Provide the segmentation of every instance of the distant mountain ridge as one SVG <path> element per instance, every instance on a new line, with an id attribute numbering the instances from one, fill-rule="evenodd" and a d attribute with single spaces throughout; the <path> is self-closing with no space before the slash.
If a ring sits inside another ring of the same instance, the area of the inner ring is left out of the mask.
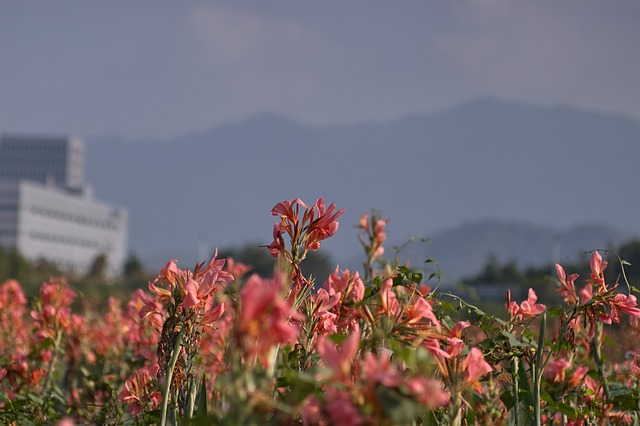
<path id="1" fill-rule="evenodd" d="M 346 209 L 338 235 L 322 244 L 338 263 L 359 253 L 354 226 L 361 214 L 377 208 L 390 218 L 389 235 L 399 240 L 411 234 L 432 237 L 441 231 L 485 217 L 563 229 L 586 223 L 601 223 L 634 236 L 640 232 L 635 212 L 640 211 L 640 168 L 640 123 L 629 118 L 560 106 L 536 106 L 490 98 L 482 98 L 449 110 L 430 114 L 405 116 L 391 121 L 329 126 L 310 126 L 270 114 L 263 114 L 182 137 L 159 141 L 128 141 L 111 138 L 87 140 L 87 178 L 98 197 L 130 208 L 130 245 L 147 266 L 156 267 L 175 257 L 188 267 L 219 247 L 258 241 L 269 244 L 274 218 L 268 213 L 273 205 L 285 199 L 299 197 L 311 203 L 320 195 Z"/>
<path id="2" fill-rule="evenodd" d="M 448 283 L 453 283 L 476 274 L 485 266 L 490 256 L 494 256 L 502 265 L 515 260 L 520 268 L 548 266 L 557 262 L 566 264 L 589 258 L 587 252 L 600 249 L 614 249 L 631 238 L 628 234 L 605 225 L 580 225 L 564 230 L 521 222 L 500 221 L 488 219 L 465 223 L 459 226 L 437 233 L 425 244 L 416 240 L 400 251 L 400 259 L 404 261 L 408 260 L 413 267 L 422 267 L 426 259 L 432 258 L 437 261 Z"/>

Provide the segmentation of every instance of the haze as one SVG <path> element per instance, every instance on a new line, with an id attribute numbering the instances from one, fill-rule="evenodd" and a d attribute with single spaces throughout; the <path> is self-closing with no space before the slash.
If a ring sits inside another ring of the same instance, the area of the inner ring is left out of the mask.
<path id="1" fill-rule="evenodd" d="M 495 0 L 429 2 L 368 0 L 307 2 L 289 0 L 207 1 L 40 1 L 0 2 L 0 133 L 76 135 L 88 140 L 88 175 L 98 197 L 130 207 L 132 248 L 146 259 L 193 258 L 204 237 L 207 247 L 251 240 L 269 242 L 271 218 L 267 212 L 279 200 L 301 196 L 311 204 L 318 195 L 348 208 L 341 229 L 355 242 L 352 226 L 360 214 L 380 207 L 402 237 L 410 232 L 431 237 L 435 231 L 478 218 L 518 220 L 564 228 L 586 222 L 601 223 L 637 233 L 640 228 L 636 218 L 640 200 L 637 166 L 640 105 L 640 1 L 517 1 Z M 317 162 L 313 168 L 288 152 L 301 152 Z M 290 166 L 301 171 L 297 182 L 288 181 Z M 381 149 L 360 156 L 374 139 Z M 424 204 L 405 205 L 418 194 Z M 421 171 L 426 158 L 432 163 L 427 172 Z M 166 207 L 167 192 L 176 205 Z M 410 168 L 401 156 L 412 156 Z M 222 150 L 234 158 L 217 157 Z M 171 165 L 158 171 L 157 163 Z"/>
<path id="2" fill-rule="evenodd" d="M 274 112 L 308 124 L 351 123 L 366 120 L 389 120 L 406 114 L 430 112 L 454 106 L 482 95 L 543 104 L 566 103 L 599 111 L 620 112 L 640 119 L 640 3 L 633 1 L 575 1 L 549 0 L 532 2 L 497 0 L 431 2 L 423 1 L 374 1 L 370 0 L 306 2 L 289 0 L 207 1 L 38 1 L 0 2 L 0 132 L 75 134 L 82 136 L 168 137 L 181 135 L 261 112 Z"/>

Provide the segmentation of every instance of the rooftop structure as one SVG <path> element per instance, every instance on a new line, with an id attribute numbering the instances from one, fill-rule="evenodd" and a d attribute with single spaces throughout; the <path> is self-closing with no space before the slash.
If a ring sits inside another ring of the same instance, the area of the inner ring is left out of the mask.
<path id="1" fill-rule="evenodd" d="M 79 138 L 3 136 L 0 140 L 0 179 L 14 181 L 26 180 L 77 191 L 82 190 L 84 183 L 84 144 Z"/>

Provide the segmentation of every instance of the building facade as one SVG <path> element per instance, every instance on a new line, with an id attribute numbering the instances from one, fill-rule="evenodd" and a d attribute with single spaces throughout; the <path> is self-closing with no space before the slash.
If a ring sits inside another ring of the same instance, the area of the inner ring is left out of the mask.
<path id="1" fill-rule="evenodd" d="M 82 191 L 84 184 L 84 143 L 78 138 L 72 137 L 68 138 L 7 136 L 3 136 L 0 141 L 0 180 L 9 180 L 14 181 L 27 180 L 75 191 Z"/>
<path id="2" fill-rule="evenodd" d="M 33 261 L 43 259 L 53 262 L 68 272 L 86 273 L 97 257 L 104 254 L 107 258 L 109 275 L 119 275 L 127 254 L 128 214 L 125 208 L 95 200 L 83 183 L 84 157 L 84 148 L 81 140 L 74 138 L 43 138 L 3 137 L 0 141 L 0 245 L 7 248 L 15 248 L 24 256 Z"/>

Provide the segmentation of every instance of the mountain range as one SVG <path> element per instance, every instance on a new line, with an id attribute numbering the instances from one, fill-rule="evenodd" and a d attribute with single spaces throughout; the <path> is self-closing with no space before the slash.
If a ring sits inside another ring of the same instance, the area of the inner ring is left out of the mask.
<path id="1" fill-rule="evenodd" d="M 178 259 L 184 268 L 204 259 L 217 247 L 270 243 L 273 221 L 270 210 L 279 200 L 300 198 L 311 205 L 320 196 L 346 209 L 337 235 L 321 244 L 342 267 L 354 261 L 359 252 L 355 226 L 360 215 L 376 209 L 389 218 L 389 241 L 400 242 L 412 235 L 430 238 L 426 257 L 441 256 L 450 276 L 462 276 L 486 261 L 488 254 L 517 257 L 524 265 L 544 256 L 551 258 L 557 240 L 573 234 L 585 244 L 561 243 L 559 256 L 574 256 L 576 250 L 588 250 L 640 234 L 637 213 L 640 209 L 640 123 L 630 117 L 583 110 L 564 105 L 541 106 L 486 97 L 444 111 L 400 117 L 391 121 L 317 126 L 266 113 L 177 138 L 162 140 L 131 140 L 115 137 L 97 137 L 86 139 L 86 176 L 97 198 L 126 206 L 130 213 L 130 247 L 148 268 L 156 268 L 171 259 Z M 517 233 L 518 224 L 531 227 L 532 232 Z M 470 243 L 473 233 L 484 245 Z"/>

